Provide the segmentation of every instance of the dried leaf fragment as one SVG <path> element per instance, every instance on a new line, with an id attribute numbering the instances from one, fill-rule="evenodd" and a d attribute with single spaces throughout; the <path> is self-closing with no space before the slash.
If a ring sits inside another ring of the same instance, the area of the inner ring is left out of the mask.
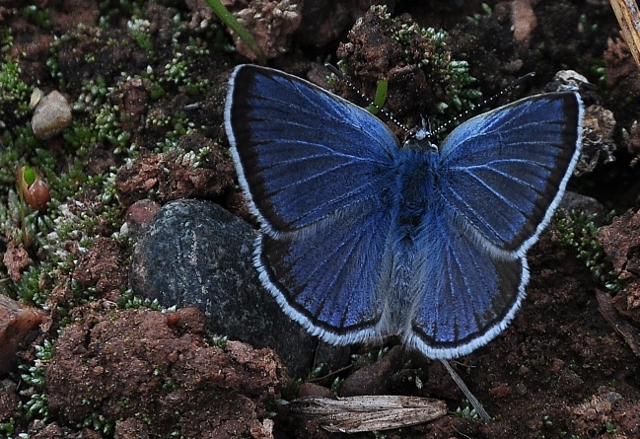
<path id="1" fill-rule="evenodd" d="M 335 399 L 319 397 L 305 397 L 290 401 L 292 411 L 315 421 L 328 431 L 335 432 L 351 433 L 395 429 L 432 421 L 447 414 L 447 408 L 444 401 L 429 398 L 387 395 L 367 395 L 341 398 Z"/>

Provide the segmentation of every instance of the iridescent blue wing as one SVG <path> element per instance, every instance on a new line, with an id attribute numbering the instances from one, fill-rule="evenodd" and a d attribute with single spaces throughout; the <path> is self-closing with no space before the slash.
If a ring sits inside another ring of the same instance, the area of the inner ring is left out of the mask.
<path id="1" fill-rule="evenodd" d="M 415 303 L 414 315 L 407 330 L 407 344 L 418 349 L 429 358 L 452 358 L 464 355 L 487 343 L 505 329 L 520 305 L 529 276 L 526 258 L 519 257 L 511 252 L 502 252 L 494 248 L 489 248 L 478 240 L 459 217 L 447 215 L 430 215 L 426 220 L 433 231 L 418 242 L 421 247 L 429 248 L 429 253 L 437 256 L 425 258 L 415 263 L 414 272 L 422 288 Z"/>
<path id="2" fill-rule="evenodd" d="M 388 169 L 399 146 L 397 139 L 382 122 L 364 110 L 308 82 L 276 70 L 249 65 L 236 67 L 231 77 L 225 115 L 225 125 L 240 176 L 240 182 L 261 221 L 263 228 L 277 233 L 295 230 L 310 224 L 341 208 L 371 198 L 379 198 L 380 187 L 386 185 L 384 170 Z"/>
<path id="3" fill-rule="evenodd" d="M 377 336 L 379 331 L 376 327 L 385 308 L 386 294 L 379 286 L 379 267 L 386 254 L 386 243 L 391 225 L 390 212 L 393 201 L 394 157 L 399 145 L 395 137 L 384 124 L 366 111 L 303 80 L 275 70 L 254 66 L 238 66 L 231 76 L 225 112 L 225 124 L 241 185 L 253 211 L 260 220 L 262 235 L 258 238 L 255 261 L 263 283 L 276 298 L 286 313 L 313 333 L 332 343 L 345 344 Z"/>
<path id="4" fill-rule="evenodd" d="M 406 330 L 408 343 L 431 357 L 450 358 L 468 353 L 497 336 L 509 323 L 524 296 L 529 277 L 525 253 L 537 240 L 560 201 L 580 154 L 583 106 L 579 96 L 573 93 L 557 93 L 531 97 L 473 118 L 460 126 L 445 140 L 438 157 L 433 159 L 433 172 L 437 175 L 432 190 L 434 208 L 424 217 L 423 232 L 418 238 L 417 248 L 423 248 L 430 256 L 419 259 L 414 268 L 416 275 L 415 283 L 425 286 L 415 297 L 413 318 Z"/>
<path id="5" fill-rule="evenodd" d="M 583 107 L 580 97 L 574 93 L 550 93 L 527 98 L 472 118 L 453 131 L 442 144 L 439 168 L 442 196 L 485 240 L 501 249 L 518 252 L 521 256 L 537 239 L 539 234 L 549 221 L 562 196 L 580 154 Z"/>

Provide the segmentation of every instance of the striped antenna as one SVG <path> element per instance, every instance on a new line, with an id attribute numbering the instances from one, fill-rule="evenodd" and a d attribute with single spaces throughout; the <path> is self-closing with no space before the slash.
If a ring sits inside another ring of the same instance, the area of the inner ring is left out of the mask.
<path id="1" fill-rule="evenodd" d="M 397 126 L 403 130 L 408 134 L 413 135 L 413 133 L 383 108 L 383 107 L 366 96 L 358 89 L 352 83 L 338 68 L 331 64 L 325 63 L 326 68 L 343 82 L 349 86 L 353 92 L 354 92 L 364 100 L 369 106 L 374 108 L 383 114 Z"/>
<path id="2" fill-rule="evenodd" d="M 414 131 L 411 131 L 383 108 L 360 91 L 353 84 L 338 68 L 331 64 L 325 62 L 325 67 L 332 73 L 347 85 L 371 107 L 375 108 L 383 114 L 396 125 L 417 140 L 421 140 L 428 139 L 431 144 L 435 144 L 435 135 L 444 131 L 453 124 L 457 124 L 459 120 L 464 119 L 479 108 L 487 105 L 515 88 L 527 80 L 535 76 L 534 72 L 524 75 L 514 81 L 509 85 L 499 92 L 485 99 L 478 104 L 472 104 L 471 108 L 466 110 L 433 130 L 430 125 L 428 119 L 423 118 L 421 127 Z"/>
<path id="3" fill-rule="evenodd" d="M 416 134 L 424 130 L 429 133 L 428 136 L 433 136 L 444 131 L 453 124 L 456 124 L 460 119 L 464 119 L 479 108 L 487 105 L 515 88 L 527 80 L 534 77 L 536 73 L 532 72 L 518 78 L 502 90 L 477 104 L 471 104 L 471 108 L 466 110 L 438 127 L 433 131 L 424 128 L 424 126 L 416 131 Z"/>

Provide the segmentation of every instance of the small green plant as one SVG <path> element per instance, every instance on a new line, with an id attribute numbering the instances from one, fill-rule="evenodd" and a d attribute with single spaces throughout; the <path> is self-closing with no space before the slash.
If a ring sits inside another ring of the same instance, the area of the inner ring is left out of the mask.
<path id="1" fill-rule="evenodd" d="M 367 108 L 368 111 L 373 114 L 377 114 L 381 108 L 383 108 L 387 97 L 388 87 L 388 81 L 384 80 L 379 81 L 377 85 L 375 97 L 372 105 Z"/>
<path id="2" fill-rule="evenodd" d="M 335 395 L 339 395 L 340 393 L 345 380 L 344 379 L 340 377 L 336 377 L 331 384 L 330 389 Z"/>
<path id="3" fill-rule="evenodd" d="M 481 8 L 482 6 L 482 12 L 480 13 L 475 14 L 472 16 L 467 17 L 467 21 L 477 26 L 479 26 L 483 17 L 489 16 L 492 14 L 492 10 L 490 6 L 486 3 L 482 3 Z"/>
<path id="4" fill-rule="evenodd" d="M 206 341 L 208 345 L 218 347 L 222 349 L 226 347 L 228 341 L 228 337 L 226 336 L 227 335 L 223 336 L 212 334 L 207 334 L 205 338 L 205 342 Z"/>
<path id="5" fill-rule="evenodd" d="M 256 56 L 257 60 L 259 64 L 265 64 L 266 60 L 265 56 L 257 42 L 244 26 L 241 25 L 236 19 L 220 1 L 221 0 L 205 0 L 205 2 L 227 27 L 237 34 Z"/>
<path id="6" fill-rule="evenodd" d="M 351 362 L 355 369 L 358 369 L 371 364 L 381 359 L 387 355 L 390 350 L 388 346 L 384 346 L 377 351 L 368 352 L 366 355 L 362 355 L 356 354 L 351 355 Z"/>
<path id="7" fill-rule="evenodd" d="M 163 382 L 162 389 L 169 393 L 174 391 L 178 389 L 179 388 L 179 384 L 174 380 L 176 379 L 168 378 Z"/>
<path id="8" fill-rule="evenodd" d="M 475 421 L 479 421 L 480 417 L 476 410 L 472 407 L 468 400 L 462 400 L 462 405 L 457 408 L 455 413 L 458 417 Z"/>
<path id="9" fill-rule="evenodd" d="M 22 16 L 33 22 L 40 27 L 45 30 L 50 30 L 52 26 L 50 19 L 50 11 L 47 9 L 38 9 L 38 7 L 34 5 L 30 5 L 22 8 Z"/>

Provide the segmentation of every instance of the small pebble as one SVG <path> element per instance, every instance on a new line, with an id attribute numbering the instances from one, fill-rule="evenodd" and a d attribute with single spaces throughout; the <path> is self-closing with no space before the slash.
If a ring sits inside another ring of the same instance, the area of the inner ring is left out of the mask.
<path id="1" fill-rule="evenodd" d="M 125 222 L 120 231 L 123 234 L 131 237 L 134 241 L 138 241 L 157 213 L 160 209 L 160 204 L 149 199 L 144 199 L 134 202 L 127 210 L 125 216 Z"/>
<path id="2" fill-rule="evenodd" d="M 389 393 L 389 376 L 394 372 L 400 369 L 402 362 L 403 354 L 403 350 L 401 346 L 397 345 L 392 348 L 385 356 L 371 364 L 362 367 L 346 378 L 342 386 L 340 396 L 352 396 L 363 395 L 384 394 Z"/>
<path id="3" fill-rule="evenodd" d="M 31 95 L 30 100 L 29 109 L 32 110 L 36 107 L 42 98 L 43 96 L 43 91 L 36 87 L 33 91 Z"/>
<path id="4" fill-rule="evenodd" d="M 584 380 L 575 372 L 568 368 L 564 368 L 560 371 L 558 379 L 557 388 L 564 392 L 578 391 L 582 388 L 584 384 Z"/>
<path id="5" fill-rule="evenodd" d="M 39 309 L 26 306 L 5 296 L 0 294 L 0 374 L 13 370 L 16 364 L 16 353 L 19 349 L 20 345 L 25 339 L 30 331 L 38 326 L 42 321 L 46 314 L 45 312 Z"/>
<path id="6" fill-rule="evenodd" d="M 72 121 L 71 108 L 65 97 L 57 91 L 53 91 L 39 100 L 34 112 L 31 123 L 34 135 L 40 139 L 45 140 L 50 138 L 63 131 Z"/>

